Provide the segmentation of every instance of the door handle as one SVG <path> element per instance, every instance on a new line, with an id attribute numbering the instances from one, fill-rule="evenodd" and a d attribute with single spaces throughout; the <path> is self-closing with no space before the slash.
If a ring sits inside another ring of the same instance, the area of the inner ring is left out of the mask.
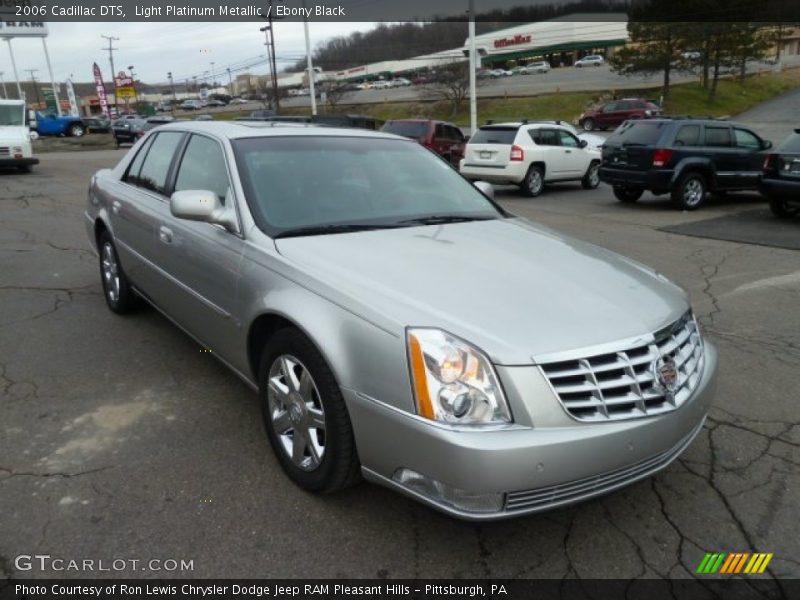
<path id="1" fill-rule="evenodd" d="M 173 232 L 168 228 L 162 225 L 159 230 L 159 238 L 161 242 L 168 244 L 172 242 L 173 237 Z"/>
<path id="2" fill-rule="evenodd" d="M 570 150 L 565 150 L 565 153 L 572 153 L 572 151 Z"/>
<path id="3" fill-rule="evenodd" d="M 119 213 L 121 209 L 121 204 L 120 202 L 115 200 L 112 204 L 112 212 L 115 214 L 119 214 Z"/>

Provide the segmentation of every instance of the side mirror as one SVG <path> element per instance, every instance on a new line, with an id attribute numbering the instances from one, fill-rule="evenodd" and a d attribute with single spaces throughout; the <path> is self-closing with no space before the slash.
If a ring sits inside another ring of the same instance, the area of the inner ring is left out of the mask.
<path id="1" fill-rule="evenodd" d="M 766 150 L 770 149 L 774 146 L 773 145 L 772 141 L 767 140 L 763 140 L 762 143 L 762 149 Z"/>
<path id="2" fill-rule="evenodd" d="M 580 140 L 579 143 L 579 147 L 582 148 L 586 148 L 588 145 L 588 141 L 586 140 Z"/>
<path id="3" fill-rule="evenodd" d="M 468 136 L 464 136 L 463 141 L 464 144 L 468 143 L 471 137 L 472 136 L 466 135 Z"/>
<path id="4" fill-rule="evenodd" d="M 226 229 L 233 232 L 237 231 L 237 223 L 235 213 L 221 203 L 216 193 L 208 190 L 185 190 L 172 193 L 170 200 L 170 210 L 173 216 L 180 219 L 203 222 L 220 225 Z"/>
<path id="5" fill-rule="evenodd" d="M 480 192 L 491 199 L 494 199 L 494 188 L 492 184 L 485 181 L 476 181 L 472 183 Z"/>

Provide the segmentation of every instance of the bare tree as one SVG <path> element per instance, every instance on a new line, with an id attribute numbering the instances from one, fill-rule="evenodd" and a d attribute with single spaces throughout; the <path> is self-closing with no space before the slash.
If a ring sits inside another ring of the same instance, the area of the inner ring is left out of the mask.
<path id="1" fill-rule="evenodd" d="M 469 68 L 468 63 L 462 62 L 445 65 L 437 68 L 432 77 L 433 81 L 424 88 L 421 94 L 422 99 L 448 102 L 450 106 L 450 119 L 456 115 L 469 95 Z M 479 79 L 478 84 L 483 83 Z"/>
<path id="2" fill-rule="evenodd" d="M 335 111 L 342 100 L 349 90 L 349 84 L 343 81 L 339 81 L 331 79 L 318 82 L 316 85 L 320 92 L 325 94 L 325 101 L 328 107 L 331 111 Z"/>

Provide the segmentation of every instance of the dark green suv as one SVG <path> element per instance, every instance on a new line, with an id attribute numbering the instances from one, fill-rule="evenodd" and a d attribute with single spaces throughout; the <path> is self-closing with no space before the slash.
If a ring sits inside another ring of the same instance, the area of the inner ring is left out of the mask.
<path id="1" fill-rule="evenodd" d="M 636 202 L 646 190 L 656 195 L 669 193 L 676 207 L 685 210 L 695 210 L 704 203 L 709 193 L 720 194 L 730 191 L 757 190 L 766 150 L 772 147 L 772 143 L 763 139 L 747 127 L 726 121 L 688 118 L 661 118 L 655 119 L 626 121 L 603 145 L 600 179 L 613 187 L 615 196 L 622 202 Z"/>

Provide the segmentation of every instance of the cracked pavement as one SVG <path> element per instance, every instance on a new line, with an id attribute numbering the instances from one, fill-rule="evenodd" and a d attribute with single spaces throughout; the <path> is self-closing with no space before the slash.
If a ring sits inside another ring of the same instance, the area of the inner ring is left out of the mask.
<path id="1" fill-rule="evenodd" d="M 460 577 L 691 578 L 706 551 L 774 552 L 766 578 L 800 578 L 800 416 L 797 379 L 800 368 L 800 252 L 681 236 L 659 231 L 660 227 L 760 207 L 758 196 L 734 194 L 696 213 L 674 212 L 665 200 L 649 198 L 630 206 L 617 203 L 606 186 L 590 194 L 573 185 L 555 187 L 536 200 L 524 199 L 512 190 L 499 190 L 497 199 L 511 211 L 645 262 L 686 288 L 705 331 L 720 349 L 719 391 L 705 429 L 677 461 L 656 476 L 596 500 L 531 517 L 484 524 L 457 522 L 379 487 L 363 484 L 336 496 L 314 497 L 300 491 L 283 475 L 265 440 L 255 394 L 153 309 L 122 319 L 105 309 L 97 267 L 83 228 L 83 208 L 89 176 L 97 169 L 115 164 L 122 151 L 46 154 L 32 175 L 0 172 L 0 573 L 0 577 L 81 576 L 75 573 L 15 572 L 14 556 L 40 552 L 67 559 L 166 558 L 194 560 L 194 572 L 120 572 L 126 576 L 269 577 Z"/>

